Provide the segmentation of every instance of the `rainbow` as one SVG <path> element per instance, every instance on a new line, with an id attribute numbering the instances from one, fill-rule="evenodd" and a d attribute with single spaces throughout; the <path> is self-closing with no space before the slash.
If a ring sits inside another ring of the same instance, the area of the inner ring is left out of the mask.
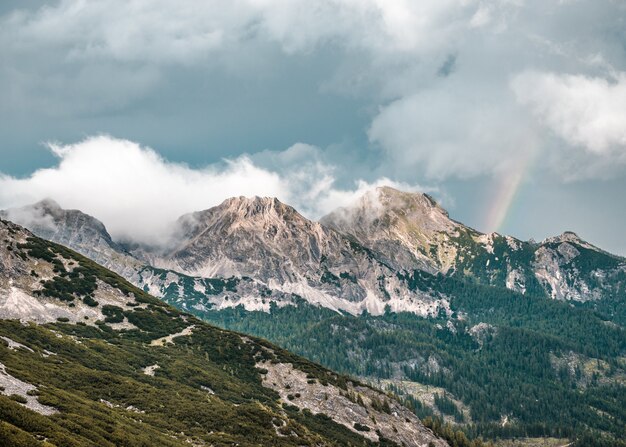
<path id="1" fill-rule="evenodd" d="M 496 194 L 492 201 L 486 214 L 485 220 L 483 228 L 488 232 L 497 232 L 501 230 L 515 202 L 515 200 L 523 186 L 531 170 L 537 155 L 537 150 L 531 149 L 537 145 L 530 145 L 527 149 L 520 151 L 517 160 L 512 164 L 510 168 L 499 174 L 496 187 Z"/>

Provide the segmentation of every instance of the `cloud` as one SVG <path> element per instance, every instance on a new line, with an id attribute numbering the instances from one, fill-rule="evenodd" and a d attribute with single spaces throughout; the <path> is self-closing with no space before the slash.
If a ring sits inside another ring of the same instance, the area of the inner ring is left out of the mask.
<path id="1" fill-rule="evenodd" d="M 286 111 L 301 105 L 284 84 L 311 77 L 317 99 L 335 94 L 339 99 L 311 109 L 310 123 L 324 120 L 332 110 L 353 139 L 361 139 L 365 128 L 373 148 L 385 159 L 375 161 L 388 177 L 409 178 L 416 172 L 437 179 L 481 177 L 507 172 L 521 151 L 541 153 L 548 176 L 567 164 L 566 176 L 599 175 L 602 169 L 589 170 L 587 166 L 623 165 L 619 149 L 623 136 L 614 121 L 622 117 L 623 79 L 619 73 L 626 71 L 624 4 L 610 0 L 579 0 L 575 2 L 535 0 L 185 0 L 113 0 L 106 2 L 63 0 L 37 9 L 17 10 L 0 18 L 0 40 L 4 63 L 0 65 L 0 95 L 8 99 L 0 105 L 0 121 L 43 125 L 60 116 L 58 126 L 72 126 L 71 138 L 103 130 L 119 135 L 120 123 L 128 122 L 134 139 L 157 133 L 163 123 L 177 118 L 190 129 L 182 136 L 197 135 L 196 146 L 208 135 L 206 120 L 221 129 L 255 127 L 259 117 L 241 112 L 247 122 L 225 120 L 224 108 L 254 109 L 273 95 Z M 345 113 L 345 97 L 360 99 L 354 110 Z M 560 143 L 580 150 L 571 152 L 553 144 L 552 134 L 561 139 Z M 262 113 L 285 118 L 270 106 Z M 535 80 L 544 94 L 531 91 Z M 566 70 L 573 75 L 549 75 Z M 352 170 L 345 168 L 341 176 L 350 176 Z M 259 149 L 272 144 L 259 143 Z"/>
<path id="2" fill-rule="evenodd" d="M 519 163 L 522 153 L 530 151 L 536 143 L 534 131 L 521 111 L 502 100 L 508 93 L 506 86 L 478 84 L 476 90 L 468 90 L 463 82 L 443 81 L 426 90 L 394 101 L 382 108 L 373 120 L 368 132 L 369 138 L 386 153 L 388 162 L 399 169 L 414 169 L 430 178 L 441 180 L 450 177 L 464 178 L 509 171 L 513 166 Z"/>
<path id="3" fill-rule="evenodd" d="M 305 52 L 327 42 L 380 54 L 428 49 L 446 40 L 449 34 L 471 20 L 479 12 L 485 9 L 478 0 L 425 0 L 418 2 L 406 0 L 325 0 L 314 2 L 303 0 L 183 0 L 175 4 L 166 0 L 113 0 L 105 3 L 76 0 L 63 0 L 54 6 L 45 6 L 34 11 L 18 10 L 3 20 L 4 33 L 16 33 L 17 42 L 12 46 L 23 49 L 38 46 L 67 48 L 67 59 L 87 59 L 106 57 L 121 61 L 194 64 L 203 61 L 211 53 L 227 47 L 241 46 L 256 40 L 276 41 L 286 53 Z M 493 4 L 505 4 L 503 0 Z"/>
<path id="4" fill-rule="evenodd" d="M 619 73 L 616 79 L 610 81 L 603 78 L 578 75 L 557 74 L 548 72 L 527 71 L 514 77 L 511 82 L 511 86 L 519 102 L 528 107 L 537 120 L 572 146 L 580 147 L 595 155 L 607 155 L 616 154 L 623 156 L 626 152 L 626 73 Z"/>
<path id="5" fill-rule="evenodd" d="M 316 160 L 319 149 L 308 145 L 298 144 L 282 152 L 266 152 L 265 164 L 275 169 L 261 167 L 246 155 L 198 169 L 183 164 L 169 162 L 153 150 L 130 141 L 99 135 L 70 145 L 51 144 L 50 148 L 59 159 L 57 166 L 36 171 L 23 179 L 0 174 L 0 208 L 11 208 L 30 204 L 45 198 L 52 198 L 65 208 L 79 209 L 102 220 L 114 238 L 154 244 L 167 241 L 175 220 L 183 214 L 212 207 L 233 196 L 268 196 L 277 197 L 303 211 L 310 217 L 317 218 L 338 206 L 345 206 L 369 188 L 384 184 L 416 190 L 420 187 L 380 179 L 371 183 L 359 180 L 352 189 L 342 189 L 334 187 L 333 167 Z"/>

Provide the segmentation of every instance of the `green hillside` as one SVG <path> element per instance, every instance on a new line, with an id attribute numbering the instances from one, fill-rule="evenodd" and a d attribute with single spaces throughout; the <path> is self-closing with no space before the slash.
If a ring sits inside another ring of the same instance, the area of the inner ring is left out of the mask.
<path id="1" fill-rule="evenodd" d="M 101 311 L 104 318 L 95 322 L 89 318 L 73 323 L 67 316 L 48 323 L 0 319 L 0 446 L 269 446 L 349 446 L 445 444 L 424 427 L 416 417 L 383 394 L 293 355 L 266 342 L 214 327 L 179 311 L 132 286 L 120 277 L 66 248 L 31 236 L 18 226 L 1 221 L 0 236 L 4 242 L 0 254 L 0 290 L 2 296 L 19 296 L 21 301 L 4 300 L 0 312 L 20 312 L 30 316 L 34 307 L 45 317 L 53 308 L 69 310 L 71 318 L 91 309 Z M 314 386 L 323 389 L 328 402 L 337 409 L 336 414 L 314 412 L 316 402 L 307 400 L 307 391 Z M 346 408 L 365 415 L 351 425 L 338 417 Z M 297 392 L 288 398 L 280 384 L 268 383 L 267 377 L 283 380 Z M 373 402 L 383 400 L 394 409 L 393 414 L 374 409 Z M 279 371 L 291 367 L 293 379 L 279 377 Z M 299 374 L 307 379 L 298 381 Z"/>
<path id="2" fill-rule="evenodd" d="M 198 313 L 204 318 L 221 326 L 264 337 L 288 349 L 333 369 L 383 383 L 408 400 L 421 417 L 455 415 L 454 422 L 462 425 L 468 434 L 491 438 L 537 436 L 580 438 L 591 432 L 596 439 L 603 433 L 606 445 L 623 445 L 617 441 L 626 437 L 626 331 L 595 311 L 539 296 L 523 295 L 507 290 L 417 273 L 415 281 L 451 295 L 454 318 L 422 318 L 409 313 L 351 316 L 301 303 L 296 307 L 272 307 L 271 313 L 246 311 L 240 308 Z M 464 418 L 453 405 L 438 404 L 428 407 L 400 384 L 407 381 L 443 389 L 469 410 Z"/>

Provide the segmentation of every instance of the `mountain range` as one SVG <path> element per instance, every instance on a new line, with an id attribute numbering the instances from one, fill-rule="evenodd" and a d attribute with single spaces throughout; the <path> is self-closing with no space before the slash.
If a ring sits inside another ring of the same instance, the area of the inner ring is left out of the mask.
<path id="1" fill-rule="evenodd" d="M 179 217 L 170 238 L 153 246 L 112 239 L 102 222 L 78 210 L 66 210 L 50 199 L 23 208 L 4 210 L 0 215 L 27 228 L 40 237 L 66 246 L 119 274 L 142 291 L 200 319 L 231 330 L 259 336 L 332 369 L 386 389 L 422 418 L 457 424 L 469 437 L 556 437 L 566 444 L 572 439 L 601 440 L 597 445 L 617 445 L 626 435 L 626 259 L 601 250 L 569 231 L 537 243 L 495 233 L 484 234 L 455 220 L 429 195 L 380 187 L 365 194 L 352 205 L 335 210 L 317 222 L 306 218 L 293 208 L 274 198 L 229 198 L 218 206 Z"/>
<path id="2" fill-rule="evenodd" d="M 65 210 L 49 199 L 24 208 L 2 211 L 3 216 L 28 228 L 39 236 L 67 246 L 115 271 L 139 287 L 172 303 L 179 302 L 184 308 L 219 309 L 241 305 L 250 310 L 268 310 L 271 302 L 283 306 L 301 298 L 310 303 L 356 315 L 363 311 L 381 315 L 387 307 L 393 312 L 406 311 L 425 316 L 449 311 L 449 297 L 415 281 L 415 272 L 461 278 L 482 284 L 506 288 L 523 293 L 543 294 L 550 298 L 580 303 L 603 301 L 619 294 L 626 282 L 626 260 L 597 248 L 570 232 L 536 243 L 494 233 L 484 234 L 453 220 L 428 194 L 402 192 L 388 187 L 381 187 L 366 194 L 350 207 L 338 209 L 316 222 L 307 219 L 291 207 L 273 198 L 231 198 L 212 208 L 182 216 L 177 220 L 173 240 L 157 247 L 115 242 L 100 221 L 78 210 Z"/>

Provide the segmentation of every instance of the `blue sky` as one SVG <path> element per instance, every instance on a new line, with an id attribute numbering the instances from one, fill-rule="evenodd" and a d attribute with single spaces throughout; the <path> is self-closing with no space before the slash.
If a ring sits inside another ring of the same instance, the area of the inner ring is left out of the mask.
<path id="1" fill-rule="evenodd" d="M 612 252 L 626 254 L 623 224 L 626 219 L 626 6 L 622 1 L 450 0 L 367 0 L 107 1 L 10 1 L 0 4 L 0 207 L 17 206 L 51 195 L 64 206 L 81 208 L 102 219 L 118 237 L 135 237 L 149 227 L 158 236 L 159 228 L 181 213 L 214 205 L 229 195 L 276 195 L 314 218 L 349 201 L 366 189 L 386 182 L 404 189 L 425 190 L 437 197 L 456 219 L 484 231 L 498 231 L 519 237 L 541 239 L 568 229 Z"/>

